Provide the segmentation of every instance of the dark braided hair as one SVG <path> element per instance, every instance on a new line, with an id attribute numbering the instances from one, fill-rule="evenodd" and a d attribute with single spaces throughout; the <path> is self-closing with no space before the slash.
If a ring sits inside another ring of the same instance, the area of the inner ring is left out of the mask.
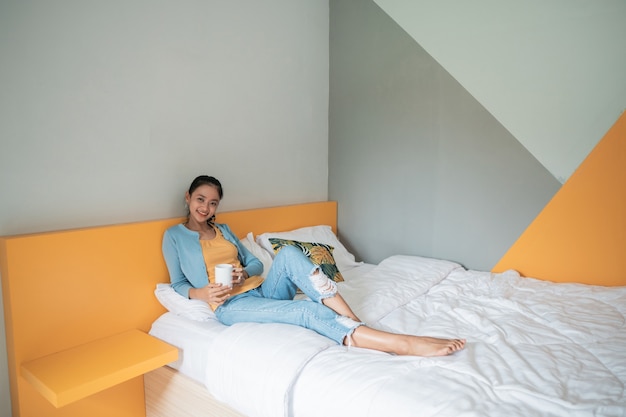
<path id="1" fill-rule="evenodd" d="M 218 191 L 220 199 L 224 198 L 223 197 L 223 191 L 222 186 L 219 180 L 214 177 L 206 175 L 200 175 L 193 180 L 190 186 L 188 192 L 190 196 L 199 186 L 205 185 L 209 185 L 215 187 Z"/>

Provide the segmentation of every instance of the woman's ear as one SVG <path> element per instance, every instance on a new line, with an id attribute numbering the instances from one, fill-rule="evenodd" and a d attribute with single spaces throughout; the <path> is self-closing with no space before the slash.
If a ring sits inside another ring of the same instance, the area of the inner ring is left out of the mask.
<path id="1" fill-rule="evenodd" d="M 185 201 L 184 205 L 185 209 L 189 215 L 189 208 L 190 196 L 188 192 L 186 192 L 185 195 Z"/>

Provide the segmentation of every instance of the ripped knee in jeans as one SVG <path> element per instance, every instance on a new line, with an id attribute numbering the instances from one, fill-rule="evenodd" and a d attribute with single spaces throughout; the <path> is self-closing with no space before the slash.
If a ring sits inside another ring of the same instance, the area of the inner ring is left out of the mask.
<path id="1" fill-rule="evenodd" d="M 319 292 L 322 299 L 334 296 L 337 292 L 337 286 L 335 282 L 329 278 L 322 272 L 320 268 L 316 268 L 316 269 L 309 277 L 314 288 Z"/>

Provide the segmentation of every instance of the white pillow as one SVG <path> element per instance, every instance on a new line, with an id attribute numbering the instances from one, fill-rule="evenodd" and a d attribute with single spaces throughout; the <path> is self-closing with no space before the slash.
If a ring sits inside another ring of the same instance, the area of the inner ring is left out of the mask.
<path id="1" fill-rule="evenodd" d="M 266 250 L 273 258 L 274 252 L 271 244 L 268 238 L 276 238 L 299 241 L 301 242 L 320 243 L 329 245 L 333 247 L 333 256 L 339 269 L 347 269 L 363 264 L 355 261 L 355 256 L 348 251 L 338 239 L 329 225 L 320 225 L 318 226 L 304 227 L 299 229 L 283 232 L 278 232 L 264 233 L 257 236 L 256 240 L 259 245 Z"/>
<path id="2" fill-rule="evenodd" d="M 246 237 L 240 240 L 241 243 L 256 257 L 262 262 L 263 266 L 263 272 L 261 275 L 264 279 L 272 266 L 273 258 L 271 254 L 260 246 L 255 240 L 251 231 Z"/>
<path id="3" fill-rule="evenodd" d="M 158 283 L 155 290 L 156 299 L 169 311 L 179 316 L 198 321 L 204 321 L 216 319 L 214 312 L 206 302 L 199 300 L 186 298 L 175 291 L 170 284 L 162 283 Z"/>

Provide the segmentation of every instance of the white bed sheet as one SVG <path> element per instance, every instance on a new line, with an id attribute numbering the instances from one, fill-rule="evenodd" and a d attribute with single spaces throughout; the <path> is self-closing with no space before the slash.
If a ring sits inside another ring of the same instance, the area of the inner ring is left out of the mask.
<path id="1" fill-rule="evenodd" d="M 280 353 L 293 369 L 282 373 L 280 384 L 289 390 L 259 411 L 229 398 L 230 405 L 252 416 L 340 417 L 351 416 L 563 416 L 626 416 L 626 287 L 609 288 L 570 284 L 556 284 L 520 277 L 513 272 L 497 275 L 486 272 L 468 271 L 453 263 L 415 257 L 391 257 L 377 266 L 365 265 L 343 273 L 347 281 L 339 287 L 358 315 L 371 326 L 386 330 L 444 337 L 460 336 L 468 339 L 466 349 L 448 357 L 433 358 L 401 357 L 373 351 L 328 344 L 314 336 L 306 344 Z M 183 349 L 182 359 L 173 366 L 207 385 L 207 376 L 196 372 L 208 363 L 201 351 L 208 348 L 208 354 L 243 355 L 255 346 L 240 346 L 236 340 L 254 340 L 257 346 L 285 345 L 289 340 L 284 328 L 275 333 L 270 327 L 242 326 L 240 336 L 235 328 L 225 334 L 220 323 L 196 323 L 166 315 L 156 320 L 151 333 Z M 232 374 L 268 376 L 273 366 L 280 367 L 281 363 L 260 362 L 239 370 L 236 363 L 219 363 L 225 369 L 232 369 Z M 219 336 L 220 343 L 210 343 Z M 233 377 L 232 386 L 238 386 Z"/>
<path id="2" fill-rule="evenodd" d="M 512 271 L 504 274 L 470 271 L 460 268 L 452 271 L 443 281 L 410 302 L 390 312 L 372 326 L 392 331 L 447 337 L 458 335 L 468 340 L 465 350 L 444 358 L 417 358 L 395 357 L 364 350 L 347 354 L 338 348 L 320 353 L 302 371 L 294 388 L 294 399 L 299 417 L 323 415 L 327 417 L 351 415 L 408 417 L 425 416 L 626 416 L 626 287 L 610 288 L 570 284 L 556 284 L 521 277 Z M 308 394 L 316 387 L 323 402 L 316 401 Z"/>

